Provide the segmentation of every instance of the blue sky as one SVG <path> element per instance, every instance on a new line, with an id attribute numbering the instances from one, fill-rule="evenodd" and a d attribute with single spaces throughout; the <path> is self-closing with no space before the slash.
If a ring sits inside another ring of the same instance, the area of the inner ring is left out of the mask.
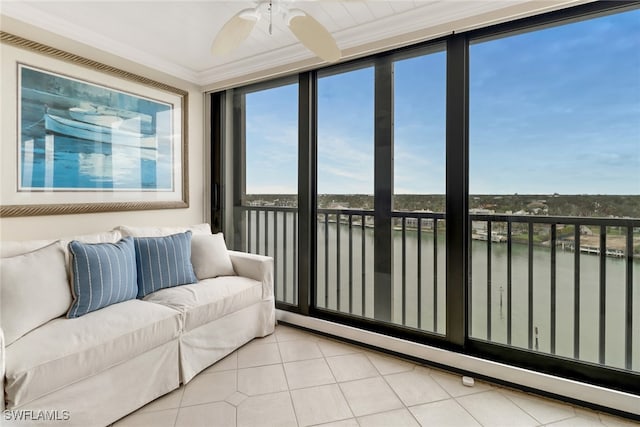
<path id="1" fill-rule="evenodd" d="M 629 12 L 489 41 L 478 41 L 470 46 L 470 193 L 478 194 L 640 194 L 640 10 Z M 443 194 L 445 189 L 445 118 L 446 54 L 442 51 L 395 62 L 394 185 L 396 194 Z M 320 78 L 318 84 L 318 193 L 373 194 L 373 100 L 374 88 L 372 67 Z M 297 85 L 290 85 L 247 95 L 247 193 L 295 193 L 297 186 Z"/>

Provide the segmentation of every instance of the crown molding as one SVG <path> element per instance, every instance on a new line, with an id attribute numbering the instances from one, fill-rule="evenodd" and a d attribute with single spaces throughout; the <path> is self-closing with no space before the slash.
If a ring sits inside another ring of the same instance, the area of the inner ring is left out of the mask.
<path id="1" fill-rule="evenodd" d="M 333 34 L 343 53 L 343 61 L 440 37 L 449 34 L 469 30 L 587 2 L 592 0 L 503 0 L 501 1 L 464 1 L 465 6 L 456 13 L 451 12 L 451 2 L 443 1 L 426 3 L 420 7 L 339 31 Z M 323 65 L 322 61 L 315 57 L 300 45 L 295 44 L 217 66 L 199 73 L 200 84 L 208 90 L 228 88 L 229 84 L 237 85 L 298 71 Z M 242 76 L 248 77 L 243 81 Z"/>
<path id="2" fill-rule="evenodd" d="M 2 3 L 1 13 L 6 16 L 72 40 L 123 58 L 170 75 L 197 85 L 199 84 L 196 72 L 172 62 L 163 59 L 136 48 L 131 45 L 118 42 L 66 20 L 44 12 L 24 2 L 10 1 Z"/>
<path id="3" fill-rule="evenodd" d="M 415 9 L 333 33 L 343 52 L 343 60 L 348 60 L 438 38 L 447 35 L 471 30 L 590 2 L 595 0 L 522 0 L 482 1 L 464 2 L 468 6 L 453 15 L 449 9 L 451 2 L 445 0 L 435 3 L 430 3 Z M 219 90 L 272 78 L 295 72 L 300 72 L 323 65 L 322 61 L 310 54 L 287 58 L 287 51 L 274 50 L 265 54 L 265 59 L 272 55 L 279 59 L 265 63 L 253 62 L 253 58 L 247 58 L 242 66 L 250 67 L 254 74 L 246 73 L 234 74 L 232 69 L 227 73 L 216 75 L 218 68 L 207 71 L 210 74 L 202 79 L 205 90 Z M 432 19 L 425 20 L 424 13 Z"/>
<path id="4" fill-rule="evenodd" d="M 289 64 L 295 63 L 316 57 L 301 45 L 294 44 L 266 52 L 222 64 L 201 72 L 197 75 L 200 86 L 210 85 L 222 81 L 234 79 L 243 75 L 247 75 Z M 323 63 L 319 59 L 318 64 Z"/>
<path id="5" fill-rule="evenodd" d="M 426 2 L 418 7 L 332 33 L 343 53 L 343 61 L 361 56 L 436 38 L 448 34 L 477 28 L 587 2 L 592 0 L 513 0 L 479 1 L 475 0 L 451 1 L 442 0 L 434 2 Z M 88 29 L 47 13 L 24 2 L 2 2 L 2 14 L 69 39 L 120 57 L 194 84 L 202 88 L 224 87 L 226 82 L 242 83 L 244 75 L 252 80 L 284 74 L 305 68 L 323 66 L 324 62 L 316 57 L 299 43 L 290 44 L 247 57 L 229 61 L 203 70 L 194 70 L 144 51 L 129 44 L 117 42 Z"/>
<path id="6" fill-rule="evenodd" d="M 338 45 L 344 51 L 349 51 L 349 55 L 342 58 L 348 59 L 358 55 L 357 46 L 366 45 L 397 36 L 403 33 L 416 31 L 425 27 L 425 20 L 421 10 L 433 8 L 434 3 L 428 3 L 423 6 L 378 20 L 335 32 L 334 36 Z M 240 77 L 238 70 L 242 70 L 242 75 L 250 75 L 288 65 L 293 65 L 292 69 L 296 69 L 295 64 L 314 59 L 316 57 L 299 44 L 295 44 L 271 50 L 260 54 L 215 66 L 199 73 L 198 80 L 201 86 L 210 86 L 220 82 L 227 81 Z M 439 2 L 440 16 L 446 7 L 445 2 Z M 317 65 L 323 65 L 322 60 L 317 59 Z M 475 8 L 470 8 L 472 13 Z"/>

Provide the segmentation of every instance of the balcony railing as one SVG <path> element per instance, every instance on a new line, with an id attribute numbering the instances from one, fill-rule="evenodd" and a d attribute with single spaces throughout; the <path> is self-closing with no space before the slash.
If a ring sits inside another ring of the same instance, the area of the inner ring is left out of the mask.
<path id="1" fill-rule="evenodd" d="M 373 282 L 373 211 L 367 210 L 343 209 L 317 209 L 317 286 L 316 293 L 318 306 L 327 309 L 331 309 L 345 313 L 369 317 L 373 316 L 373 294 L 366 284 Z"/>
<path id="2" fill-rule="evenodd" d="M 442 335 L 446 333 L 446 309 L 445 305 L 446 287 L 445 262 L 446 246 L 445 234 L 446 230 L 445 213 L 394 211 L 392 215 L 394 227 L 394 275 L 393 286 L 400 289 L 401 305 L 394 304 L 394 308 L 399 308 L 400 314 L 394 316 L 395 323 Z"/>
<path id="3" fill-rule="evenodd" d="M 470 215 L 472 235 L 469 268 L 469 293 L 472 297 L 469 316 L 472 320 L 471 335 L 476 338 L 629 370 L 640 370 L 639 343 L 636 337 L 640 336 L 640 319 L 633 317 L 638 308 L 640 287 L 640 259 L 634 255 L 634 229 L 640 228 L 640 220 L 633 219 L 500 215 Z M 473 310 L 481 310 L 481 315 L 474 314 Z M 500 335 L 495 333 L 503 325 Z"/>
<path id="4" fill-rule="evenodd" d="M 627 370 L 640 371 L 640 259 L 633 249 L 640 246 L 640 220 L 633 219 L 470 214 L 468 314 L 470 338 L 477 339 Z M 446 215 L 442 213 L 393 211 L 393 279 L 392 324 L 442 336 L 446 331 L 446 281 L 445 272 L 446 240 Z M 374 271 L 373 210 L 343 209 L 317 209 L 316 283 L 315 300 L 318 308 L 374 319 L 373 283 Z M 245 223 L 245 243 L 248 251 L 273 256 L 275 260 L 276 300 L 297 305 L 297 208 L 261 206 L 242 207 Z"/>
<path id="5" fill-rule="evenodd" d="M 245 223 L 244 237 L 247 252 L 270 256 L 274 258 L 274 292 L 276 300 L 289 304 L 298 304 L 298 279 L 297 275 L 298 261 L 298 216 L 297 209 L 289 207 L 255 206 L 257 207 L 241 207 Z"/>

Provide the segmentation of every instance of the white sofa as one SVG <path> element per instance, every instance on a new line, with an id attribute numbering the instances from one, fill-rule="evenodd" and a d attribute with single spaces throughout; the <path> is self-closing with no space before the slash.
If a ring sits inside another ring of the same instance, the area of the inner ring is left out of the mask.
<path id="1" fill-rule="evenodd" d="M 275 323 L 275 308 L 273 292 L 273 260 L 268 257 L 228 251 L 235 275 L 201 279 L 197 283 L 161 289 L 142 298 L 116 303 L 76 318 L 57 315 L 11 342 L 0 334 L 0 367 L 2 371 L 2 405 L 12 416 L 3 413 L 2 424 L 13 424 L 15 417 L 27 417 L 28 424 L 47 424 L 54 420 L 56 425 L 101 426 L 108 425 L 145 404 L 191 380 L 196 374 L 252 339 L 273 333 Z M 195 235 L 212 234 L 207 223 L 191 227 L 161 228 L 143 228 L 121 227 L 109 232 L 60 240 L 64 248 L 71 239 L 90 243 L 115 242 L 124 236 L 165 236 L 190 230 Z M 12 260 L 53 243 L 40 240 L 20 242 L 1 242 L 0 258 Z M 22 283 L 3 280 L 0 300 L 5 308 L 13 296 L 11 290 Z M 198 260 L 191 258 L 196 272 L 204 266 L 217 262 L 213 254 L 200 253 Z M 8 325 L 7 315 L 16 312 L 28 314 L 34 307 L 11 307 L 1 315 Z M 68 251 L 62 261 L 68 270 L 70 258 Z M 51 288 L 42 288 L 39 294 L 45 295 Z M 34 305 L 42 304 L 34 294 Z M 42 315 L 42 309 L 33 316 Z"/>

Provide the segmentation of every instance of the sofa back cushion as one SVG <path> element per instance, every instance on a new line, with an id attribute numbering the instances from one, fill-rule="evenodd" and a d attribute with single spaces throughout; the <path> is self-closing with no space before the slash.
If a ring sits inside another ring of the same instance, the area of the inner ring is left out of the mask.
<path id="1" fill-rule="evenodd" d="M 38 240 L 16 241 L 3 241 L 0 245 L 0 257 L 10 257 L 27 253 L 49 245 L 54 242 L 59 241 L 65 253 L 66 264 L 70 266 L 71 257 L 68 248 L 68 243 L 74 240 L 86 243 L 114 243 L 120 240 L 122 236 L 119 230 L 105 232 L 65 237 L 58 240 Z"/>
<path id="2" fill-rule="evenodd" d="M 205 223 L 188 226 L 181 226 L 169 227 L 165 226 L 153 227 L 138 227 L 122 225 L 113 229 L 119 232 L 123 235 L 122 236 L 145 237 L 162 237 L 182 233 L 190 230 L 193 235 L 198 234 L 211 234 L 211 229 L 209 223 Z"/>
<path id="3" fill-rule="evenodd" d="M 164 288 L 197 282 L 191 262 L 191 230 L 186 232 L 162 237 L 135 237 L 134 239 L 138 277 L 138 299 L 148 294 Z"/>
<path id="4" fill-rule="evenodd" d="M 67 313 L 67 317 L 74 318 L 113 304 L 127 300 L 136 298 L 137 292 L 137 278 L 136 259 L 133 238 L 127 237 L 116 243 L 109 243 L 87 244 L 76 241 L 69 242 L 69 249 L 72 255 L 71 268 L 72 282 L 72 288 L 74 300 Z"/>
<path id="5" fill-rule="evenodd" d="M 0 259 L 0 322 L 4 331 L 6 343 L 8 345 L 35 328 L 55 318 L 63 315 L 67 311 L 72 300 L 67 273 L 64 250 L 59 242 L 55 242 L 49 245 L 31 252 L 12 257 Z"/>
<path id="6" fill-rule="evenodd" d="M 15 241 L 2 241 L 0 245 L 0 258 L 4 258 L 13 257 L 35 251 L 50 245 L 58 241 L 57 239 L 50 239 L 46 240 L 37 240 Z"/>
<path id="7" fill-rule="evenodd" d="M 225 276 L 236 275 L 222 233 L 207 235 L 193 235 L 191 246 L 191 259 L 194 271 L 199 280 L 221 276 Z"/>

